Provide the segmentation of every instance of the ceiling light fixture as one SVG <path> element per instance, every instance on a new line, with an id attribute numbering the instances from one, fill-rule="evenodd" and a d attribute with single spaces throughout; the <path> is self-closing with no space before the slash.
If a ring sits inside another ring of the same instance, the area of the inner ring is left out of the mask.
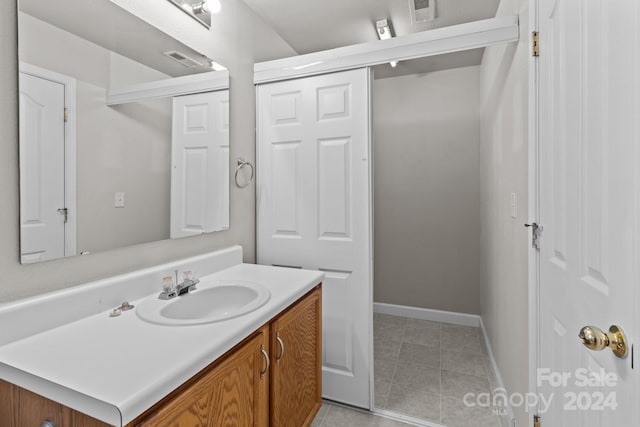
<path id="1" fill-rule="evenodd" d="M 221 11 L 222 5 L 220 0 L 205 0 L 192 6 L 193 13 L 197 14 L 201 14 L 206 12 L 214 14 L 217 14 Z"/>
<path id="2" fill-rule="evenodd" d="M 380 40 L 387 40 L 395 37 L 395 35 L 392 28 L 391 23 L 389 19 L 384 19 L 376 21 L 376 31 L 378 36 Z M 395 68 L 397 65 L 398 61 L 390 61 L 390 65 Z"/>

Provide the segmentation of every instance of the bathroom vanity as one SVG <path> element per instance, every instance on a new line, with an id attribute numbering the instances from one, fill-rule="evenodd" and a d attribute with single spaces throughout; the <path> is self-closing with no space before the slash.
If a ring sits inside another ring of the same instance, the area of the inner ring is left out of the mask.
<path id="1" fill-rule="evenodd" d="M 24 332 L 10 332 L 0 338 L 0 425 L 14 427 L 30 425 L 83 427 L 90 426 L 216 426 L 220 425 L 257 426 L 305 426 L 311 423 L 321 405 L 321 287 L 322 273 L 241 263 L 241 249 L 231 249 L 145 270 L 1 307 L 0 320 L 3 325 L 20 325 L 31 315 L 36 325 L 24 325 Z M 195 299 L 210 289 L 244 281 L 259 284 L 271 292 L 268 301 L 254 311 L 224 321 L 187 325 L 158 324 L 145 320 L 136 313 L 136 307 L 112 318 L 109 302 L 132 295 L 129 300 L 134 306 L 144 306 L 146 300 L 158 298 L 158 277 L 178 266 L 203 272 L 198 289 L 188 296 Z M 74 317 L 64 310 L 85 301 Z M 87 312 L 98 308 L 99 312 L 87 316 Z M 45 303 L 58 304 L 55 311 Z"/>

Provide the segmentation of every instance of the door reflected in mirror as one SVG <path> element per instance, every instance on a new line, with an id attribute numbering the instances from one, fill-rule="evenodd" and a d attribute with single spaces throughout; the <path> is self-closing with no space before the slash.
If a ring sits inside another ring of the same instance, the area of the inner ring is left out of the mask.
<path id="1" fill-rule="evenodd" d="M 165 239 L 188 236 L 229 229 L 229 106 L 228 73 L 216 62 L 141 20 L 108 0 L 81 2 L 66 0 L 19 0 L 19 37 L 21 262 L 28 263 L 96 252 Z"/>

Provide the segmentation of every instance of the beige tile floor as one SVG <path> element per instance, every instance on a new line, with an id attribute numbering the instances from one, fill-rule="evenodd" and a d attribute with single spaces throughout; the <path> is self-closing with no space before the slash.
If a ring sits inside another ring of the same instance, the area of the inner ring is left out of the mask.
<path id="1" fill-rule="evenodd" d="M 462 401 L 467 392 L 480 393 L 492 391 L 495 383 L 488 359 L 482 342 L 479 328 L 391 316 L 375 313 L 374 318 L 374 351 L 375 407 L 446 425 L 450 427 L 501 427 L 501 419 L 492 413 L 491 408 L 467 407 Z M 328 427 L 339 424 L 321 424 Z"/>
<path id="2" fill-rule="evenodd" d="M 477 328 L 384 315 L 374 314 L 375 407 L 452 427 L 499 427 L 507 421 L 493 414 L 490 409 L 466 407 L 462 399 L 467 392 L 489 392 L 495 388 L 495 381 Z M 372 414 L 324 402 L 311 427 L 402 427 L 411 425 Z"/>

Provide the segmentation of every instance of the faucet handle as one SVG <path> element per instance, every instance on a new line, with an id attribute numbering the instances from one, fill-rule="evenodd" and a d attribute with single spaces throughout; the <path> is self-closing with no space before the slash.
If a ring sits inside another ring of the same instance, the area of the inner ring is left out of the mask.
<path id="1" fill-rule="evenodd" d="M 193 271 L 189 270 L 187 270 L 183 272 L 183 284 L 193 286 L 199 283 L 199 279 L 197 279 L 196 275 Z"/>
<path id="2" fill-rule="evenodd" d="M 174 280 L 172 276 L 165 276 L 162 281 L 162 285 L 163 291 L 167 292 L 171 292 L 174 289 L 175 285 Z"/>

